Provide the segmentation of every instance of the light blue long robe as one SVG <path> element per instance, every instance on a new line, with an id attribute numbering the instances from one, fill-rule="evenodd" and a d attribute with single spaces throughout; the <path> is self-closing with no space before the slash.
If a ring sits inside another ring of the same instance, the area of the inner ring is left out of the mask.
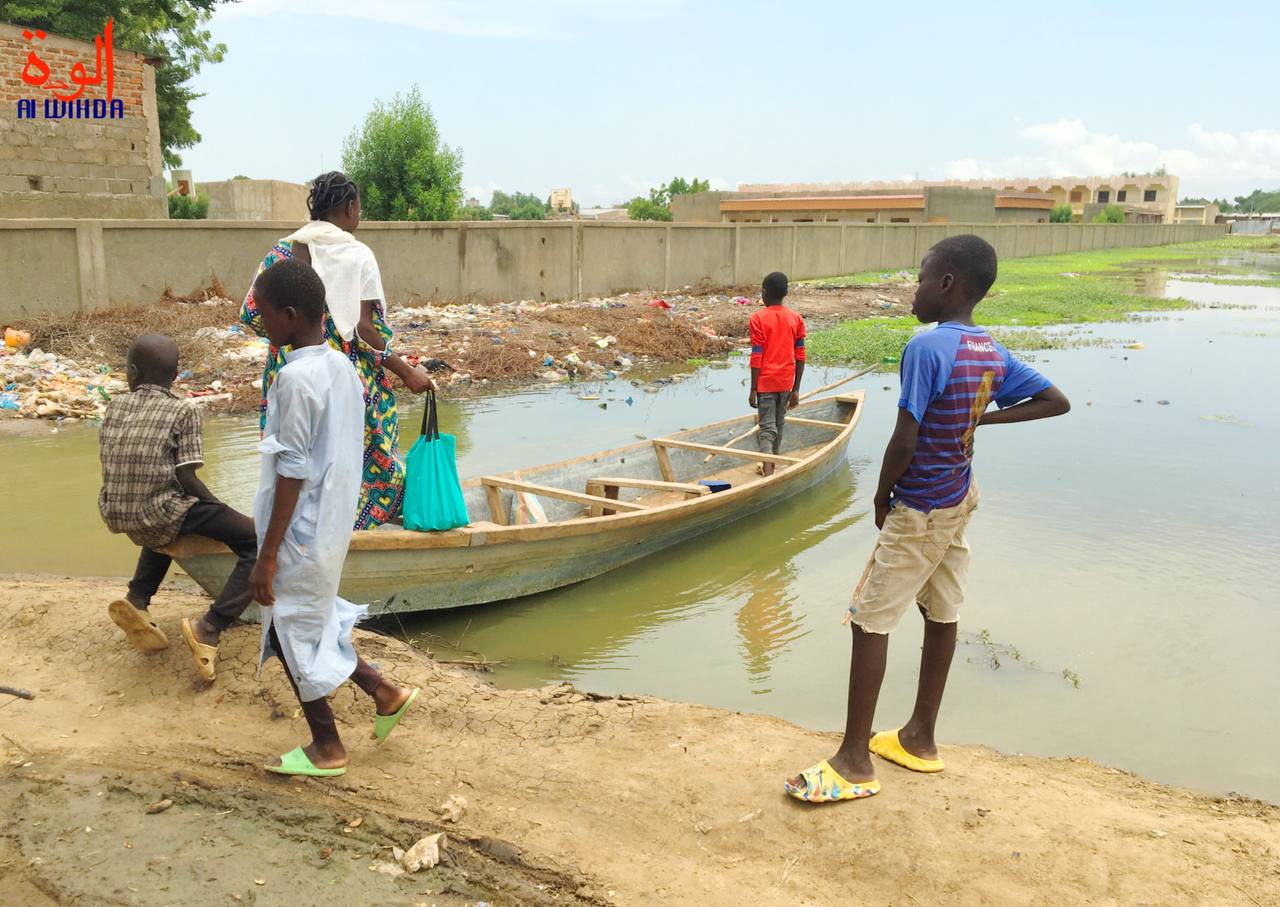
<path id="1" fill-rule="evenodd" d="M 287 352 L 286 362 L 268 392 L 264 438 L 259 445 L 261 470 L 254 510 L 260 548 L 268 525 L 278 476 L 303 480 L 298 503 L 277 555 L 277 569 L 273 584 L 274 606 L 263 608 L 262 663 L 274 654 L 282 654 L 305 703 L 328 695 L 349 678 L 358 663 L 351 641 L 352 627 L 367 611 L 337 596 L 342 567 L 350 544 L 352 519 L 358 505 L 362 471 L 365 406 L 360 382 L 348 358 L 324 343 Z M 273 652 L 268 638 L 273 625 L 284 653 Z"/>

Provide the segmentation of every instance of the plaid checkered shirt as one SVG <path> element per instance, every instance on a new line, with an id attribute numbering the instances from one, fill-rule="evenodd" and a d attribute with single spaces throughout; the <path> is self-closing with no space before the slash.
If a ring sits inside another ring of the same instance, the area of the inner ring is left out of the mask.
<path id="1" fill-rule="evenodd" d="M 166 545 L 177 536 L 185 516 L 197 499 L 185 493 L 175 473 L 180 466 L 203 463 L 201 416 L 195 405 L 175 397 L 168 389 L 146 383 L 130 393 L 113 398 L 103 417 L 99 449 L 104 483 L 99 497 L 99 512 L 111 532 L 126 534 L 134 543 L 150 549 Z"/>

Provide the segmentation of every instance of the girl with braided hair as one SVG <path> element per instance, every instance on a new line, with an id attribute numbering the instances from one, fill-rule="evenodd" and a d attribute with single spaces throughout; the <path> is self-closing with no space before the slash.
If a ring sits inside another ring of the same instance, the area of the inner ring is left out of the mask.
<path id="1" fill-rule="evenodd" d="M 404 466 L 398 447 L 398 426 L 395 399 L 388 373 L 395 374 L 410 392 L 421 393 L 434 387 L 428 375 L 399 357 L 391 347 L 392 332 L 386 321 L 385 297 L 376 260 L 371 250 L 352 235 L 360 220 L 360 198 L 357 186 L 341 172 L 333 171 L 314 178 L 308 199 L 311 222 L 274 244 L 258 268 L 257 275 L 281 260 L 295 258 L 311 264 L 325 285 L 326 308 L 323 325 L 327 343 L 350 359 L 363 385 L 366 408 L 364 458 L 360 500 L 354 523 L 355 529 L 370 529 L 392 520 L 399 513 L 403 494 Z M 261 385 L 260 426 L 265 426 L 267 392 L 285 362 L 284 349 L 270 347 Z M 251 287 L 242 306 L 240 320 L 262 337 L 266 335 Z"/>

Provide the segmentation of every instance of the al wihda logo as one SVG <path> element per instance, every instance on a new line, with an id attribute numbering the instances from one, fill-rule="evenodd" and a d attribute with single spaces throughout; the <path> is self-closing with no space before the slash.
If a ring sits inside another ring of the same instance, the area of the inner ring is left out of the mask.
<path id="1" fill-rule="evenodd" d="M 76 62 L 71 68 L 66 82 L 55 78 L 50 66 L 36 52 L 36 42 L 46 40 L 47 34 L 42 30 L 23 30 L 23 36 L 32 46 L 21 74 L 22 81 L 32 87 L 48 91 L 53 97 L 43 99 L 43 119 L 116 119 L 125 117 L 123 100 L 114 98 L 113 35 L 113 19 L 109 18 L 102 33 L 94 37 L 96 56 L 94 73 L 91 77 L 84 62 Z M 37 99 L 24 98 L 17 101 L 19 119 L 36 119 L 38 110 Z M 100 86 L 105 83 L 106 98 L 83 99 L 81 96 L 87 86 Z"/>

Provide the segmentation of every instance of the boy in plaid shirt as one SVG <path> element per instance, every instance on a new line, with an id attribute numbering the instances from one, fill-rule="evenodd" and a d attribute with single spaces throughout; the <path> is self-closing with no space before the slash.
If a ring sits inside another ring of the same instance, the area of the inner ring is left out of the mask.
<path id="1" fill-rule="evenodd" d="M 217 499 L 195 474 L 203 462 L 200 412 L 195 405 L 174 395 L 170 388 L 178 373 L 178 347 L 171 338 L 156 333 L 137 337 L 128 350 L 127 376 L 131 393 L 113 398 L 104 414 L 99 444 L 104 483 L 99 498 L 99 511 L 110 531 L 125 534 L 143 549 L 126 596 L 111 603 L 107 612 L 137 649 L 156 652 L 168 646 L 167 637 L 149 616 L 149 605 L 169 569 L 171 557 L 158 551 L 180 535 L 197 534 L 225 543 L 239 559 L 222 592 L 202 618 L 182 620 L 182 633 L 206 682 L 214 679 L 219 634 L 234 622 L 251 602 L 247 580 L 256 560 L 257 544 L 253 520 Z"/>

